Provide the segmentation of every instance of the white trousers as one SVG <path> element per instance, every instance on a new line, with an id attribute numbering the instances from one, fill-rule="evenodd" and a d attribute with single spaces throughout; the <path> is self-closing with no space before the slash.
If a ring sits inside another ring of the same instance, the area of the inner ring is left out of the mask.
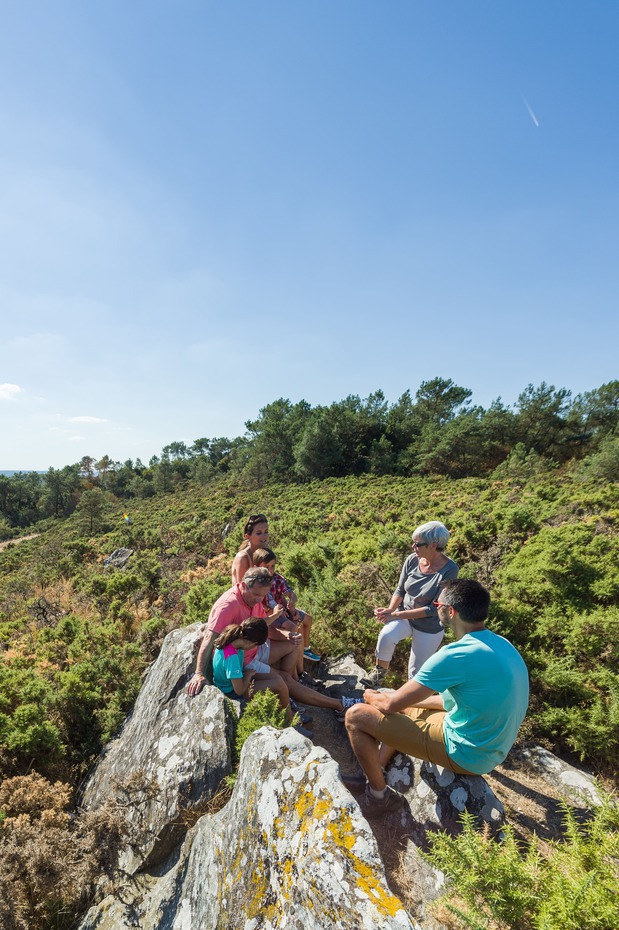
<path id="1" fill-rule="evenodd" d="M 404 639 L 412 637 L 411 649 L 408 666 L 408 678 L 412 678 L 428 658 L 436 652 L 444 637 L 443 629 L 437 633 L 430 633 L 422 632 L 413 628 L 407 619 L 392 619 L 385 623 L 379 635 L 376 650 L 376 658 L 389 663 L 393 657 L 396 645 Z"/>

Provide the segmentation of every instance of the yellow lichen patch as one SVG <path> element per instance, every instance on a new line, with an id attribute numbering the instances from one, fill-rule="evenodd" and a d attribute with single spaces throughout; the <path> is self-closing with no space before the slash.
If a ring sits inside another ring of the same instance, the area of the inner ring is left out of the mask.
<path id="1" fill-rule="evenodd" d="M 353 830 L 352 819 L 348 810 L 340 808 L 337 819 L 326 823 L 326 829 L 330 834 L 337 846 L 346 850 L 346 855 L 349 860 L 351 869 L 351 878 L 356 881 L 358 887 L 366 894 L 379 910 L 392 916 L 402 909 L 403 905 L 399 900 L 387 890 L 374 870 L 354 854 L 353 850 L 356 840 Z"/>
<path id="2" fill-rule="evenodd" d="M 355 864 L 354 868 L 357 876 L 357 884 L 361 891 L 365 893 L 375 905 L 378 909 L 394 917 L 404 907 L 399 899 L 386 889 L 379 881 L 374 870 L 365 863 L 352 854 L 352 858 Z"/>

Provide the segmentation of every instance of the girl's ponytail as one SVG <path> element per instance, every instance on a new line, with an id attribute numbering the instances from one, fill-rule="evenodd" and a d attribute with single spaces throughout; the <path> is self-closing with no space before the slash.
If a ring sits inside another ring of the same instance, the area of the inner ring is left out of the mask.
<path id="1" fill-rule="evenodd" d="M 266 642 L 268 635 L 268 626 L 265 620 L 261 618 L 250 617 L 239 625 L 231 625 L 225 628 L 222 634 L 216 639 L 214 644 L 216 648 L 221 649 L 229 645 L 237 639 L 245 639 L 257 645 L 261 645 Z"/>

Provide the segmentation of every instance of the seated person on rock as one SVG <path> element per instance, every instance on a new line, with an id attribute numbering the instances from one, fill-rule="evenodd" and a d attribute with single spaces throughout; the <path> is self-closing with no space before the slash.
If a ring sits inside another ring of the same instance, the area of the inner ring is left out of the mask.
<path id="1" fill-rule="evenodd" d="M 272 549 L 260 547 L 255 550 L 252 557 L 254 565 L 266 567 L 272 576 L 271 588 L 264 603 L 265 608 L 269 612 L 279 606 L 285 610 L 285 618 L 276 622 L 276 627 L 296 631 L 300 625 L 303 638 L 303 646 L 298 657 L 297 669 L 298 677 L 303 675 L 304 668 L 303 664 L 304 660 L 313 661 L 319 661 L 320 657 L 309 648 L 309 639 L 313 618 L 306 612 L 296 607 L 297 595 L 284 576 L 275 571 L 276 557 Z"/>
<path id="2" fill-rule="evenodd" d="M 228 625 L 239 624 L 251 617 L 265 618 L 266 614 L 262 603 L 269 591 L 271 583 L 270 573 L 266 569 L 253 567 L 246 572 L 241 582 L 235 585 L 219 597 L 211 610 L 206 629 L 197 658 L 196 670 L 187 687 L 190 696 L 198 695 L 205 683 L 215 639 Z M 246 665 L 255 662 L 257 671 L 265 671 L 258 662 L 267 668 L 281 661 L 284 671 L 291 672 L 296 666 L 296 654 L 299 642 L 290 638 L 295 634 L 288 633 L 277 642 L 265 643 L 259 655 L 257 645 L 246 651 L 244 661 Z M 283 615 L 283 609 L 277 608 L 268 618 L 269 625 Z M 295 635 L 300 641 L 300 634 Z"/>
<path id="3" fill-rule="evenodd" d="M 262 602 L 268 593 L 271 585 L 271 575 L 265 568 L 255 567 L 246 572 L 242 582 L 223 594 L 214 604 L 198 654 L 195 671 L 187 686 L 188 694 L 193 697 L 199 693 L 207 682 L 206 671 L 211 658 L 216 638 L 230 625 L 238 626 L 251 618 L 263 619 L 268 627 L 284 614 L 279 606 L 269 617 L 265 617 L 265 612 Z M 281 669 L 278 673 L 278 693 L 284 707 L 288 707 L 290 695 L 303 703 L 332 709 L 340 714 L 359 700 L 345 697 L 340 700 L 319 693 L 294 680 L 290 673 L 295 666 L 297 644 L 288 640 L 272 641 L 266 637 L 261 643 L 254 641 L 244 649 L 243 665 L 254 673 L 251 677 L 259 680 L 272 677 L 274 673 L 271 663 L 281 662 Z M 301 637 L 298 633 L 286 635 Z"/>
<path id="4" fill-rule="evenodd" d="M 345 721 L 352 747 L 367 778 L 364 803 L 368 816 L 375 816 L 397 808 L 403 803 L 403 796 L 385 784 L 384 769 L 395 750 L 465 775 L 488 773 L 505 759 L 516 738 L 528 705 L 529 686 L 527 669 L 521 655 L 510 642 L 485 627 L 490 601 L 489 592 L 478 582 L 466 579 L 445 581 L 435 604 L 442 627 L 453 630 L 455 640 L 430 657 L 409 681 L 391 694 L 369 689 L 364 694 L 364 702 L 347 712 Z M 343 778 L 352 786 L 357 776 Z"/>
<path id="5" fill-rule="evenodd" d="M 431 521 L 417 527 L 412 534 L 413 553 L 405 560 L 398 584 L 387 607 L 380 607 L 374 611 L 376 619 L 384 625 L 378 637 L 376 649 L 376 665 L 363 681 L 368 687 L 375 688 L 381 685 L 386 675 L 397 644 L 403 639 L 412 638 L 407 677 L 411 680 L 427 658 L 437 651 L 444 636 L 444 630 L 440 623 L 434 603 L 438 598 L 440 589 L 446 580 L 457 578 L 458 565 L 443 553 L 451 536 L 446 526 L 439 521 Z"/>
<path id="6" fill-rule="evenodd" d="M 227 694 L 234 694 L 250 699 L 256 691 L 270 690 L 277 695 L 281 706 L 286 712 L 288 722 L 292 721 L 291 696 L 308 705 L 330 708 L 342 716 L 348 707 L 353 706 L 355 699 L 348 698 L 336 699 L 312 690 L 295 681 L 288 673 L 270 669 L 266 672 L 258 672 L 249 666 L 243 664 L 243 652 L 266 643 L 268 635 L 268 624 L 263 618 L 250 618 L 241 624 L 229 626 L 214 642 L 213 667 L 213 679 L 215 686 Z M 303 735 L 312 735 L 301 727 L 297 727 Z"/>

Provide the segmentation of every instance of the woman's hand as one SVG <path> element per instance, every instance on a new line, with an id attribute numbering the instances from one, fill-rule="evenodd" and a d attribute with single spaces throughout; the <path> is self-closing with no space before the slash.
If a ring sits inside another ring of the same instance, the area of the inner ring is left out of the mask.
<path id="1" fill-rule="evenodd" d="M 374 611 L 375 618 L 380 622 L 384 623 L 391 618 L 391 612 L 389 608 L 382 607 L 380 608 L 376 608 Z"/>

